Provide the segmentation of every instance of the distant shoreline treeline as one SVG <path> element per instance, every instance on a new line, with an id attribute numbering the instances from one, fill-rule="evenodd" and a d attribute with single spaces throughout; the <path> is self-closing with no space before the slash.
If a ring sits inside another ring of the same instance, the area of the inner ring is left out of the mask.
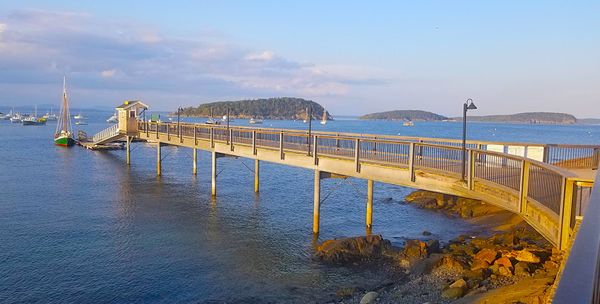
<path id="1" fill-rule="evenodd" d="M 319 104 L 313 101 L 300 98 L 284 97 L 278 98 L 254 99 L 234 101 L 221 101 L 202 104 L 196 107 L 187 107 L 183 109 L 182 115 L 192 117 L 210 117 L 212 112 L 212 117 L 220 117 L 226 115 L 228 110 L 232 118 L 247 118 L 270 119 L 281 120 L 285 119 L 296 120 L 303 120 L 307 118 L 306 113 L 306 109 L 310 107 L 312 110 L 312 118 L 319 121 L 323 116 L 324 108 Z M 332 119 L 328 112 L 327 114 L 328 121 Z"/>
<path id="2" fill-rule="evenodd" d="M 479 116 L 469 115 L 467 120 L 474 122 L 488 122 L 511 123 L 551 124 L 574 124 L 579 122 L 573 115 L 564 113 L 540 112 L 528 112 L 526 113 L 519 113 L 508 115 L 497 115 Z M 369 114 L 361 116 L 360 119 L 371 120 L 393 120 L 416 121 L 442 121 L 446 120 L 457 121 L 462 121 L 462 117 L 458 117 L 450 118 L 437 114 L 431 112 L 415 110 L 396 110 Z M 589 118 L 588 120 L 582 120 L 581 123 L 592 122 Z"/>

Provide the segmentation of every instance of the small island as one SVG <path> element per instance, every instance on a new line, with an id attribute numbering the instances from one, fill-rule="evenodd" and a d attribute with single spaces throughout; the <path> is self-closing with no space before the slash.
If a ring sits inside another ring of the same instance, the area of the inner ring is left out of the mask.
<path id="1" fill-rule="evenodd" d="M 518 123 L 541 124 L 574 124 L 578 122 L 574 115 L 564 113 L 542 112 L 526 112 L 524 113 L 518 113 L 509 115 L 505 115 L 469 116 L 467 121 L 486 122 Z M 462 118 L 458 117 L 455 119 L 462 121 Z"/>
<path id="2" fill-rule="evenodd" d="M 188 107 L 183 109 L 182 115 L 190 117 L 209 117 L 212 115 L 215 117 L 226 115 L 228 110 L 231 118 L 251 119 L 249 118 L 283 120 L 303 120 L 307 118 L 306 108 L 312 108 L 312 118 L 315 120 L 321 120 L 325 111 L 327 120 L 332 120 L 331 115 L 319 104 L 313 101 L 300 98 L 286 97 L 279 97 L 277 98 L 255 99 L 232 101 L 221 101 L 202 104 L 197 107 Z"/>
<path id="3" fill-rule="evenodd" d="M 393 110 L 395 111 L 390 111 L 374 113 L 369 114 L 359 117 L 360 119 L 369 120 L 392 120 L 415 121 L 438 121 L 447 120 L 448 118 L 444 116 L 430 112 L 418 110 Z"/>

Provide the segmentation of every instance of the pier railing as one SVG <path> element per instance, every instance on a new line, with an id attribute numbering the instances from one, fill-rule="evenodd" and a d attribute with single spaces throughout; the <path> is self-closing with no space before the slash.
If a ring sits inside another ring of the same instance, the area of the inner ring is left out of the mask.
<path id="1" fill-rule="evenodd" d="M 257 148 L 278 150 L 283 160 L 285 153 L 302 153 L 315 159 L 315 165 L 320 157 L 328 157 L 354 162 L 358 173 L 362 164 L 372 164 L 408 170 L 413 182 L 417 171 L 446 175 L 464 181 L 464 187 L 471 191 L 494 197 L 501 192 L 504 196 L 496 202 L 506 209 L 520 214 L 553 244 L 564 249 L 576 222 L 584 213 L 593 181 L 582 178 L 558 166 L 563 165 L 578 168 L 597 168 L 599 146 L 526 144 L 521 147 L 513 143 L 469 142 L 465 155 L 465 169 L 462 160 L 464 153 L 457 140 L 413 138 L 345 133 L 315 132 L 309 136 L 307 132 L 295 130 L 261 129 L 242 127 L 230 127 L 196 124 L 152 123 L 140 122 L 139 131 L 146 133 L 146 138 L 165 138 L 172 143 L 193 140 L 196 146 L 199 140 L 209 141 L 213 147 L 216 142 L 230 145 L 232 150 L 237 145 L 252 147 L 255 155 Z M 531 146 L 543 155 L 541 161 L 524 156 L 507 153 L 507 149 L 530 151 Z"/>
<path id="2" fill-rule="evenodd" d="M 109 138 L 111 138 L 119 134 L 119 129 L 118 124 L 115 124 L 103 130 L 96 134 L 92 137 L 92 142 L 97 143 L 101 142 Z"/>

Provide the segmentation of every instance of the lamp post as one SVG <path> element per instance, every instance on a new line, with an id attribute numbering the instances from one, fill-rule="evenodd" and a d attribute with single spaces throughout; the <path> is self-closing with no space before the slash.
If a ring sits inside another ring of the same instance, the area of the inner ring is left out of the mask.
<path id="1" fill-rule="evenodd" d="M 309 157 L 311 154 L 311 142 L 312 138 L 311 134 L 312 130 L 312 107 L 308 106 L 306 112 L 307 112 L 308 130 L 308 139 L 307 137 L 308 145 L 308 152 L 307 150 Z"/>
<path id="2" fill-rule="evenodd" d="M 466 125 L 467 117 L 467 111 L 470 110 L 474 110 L 478 108 L 474 105 L 474 104 L 472 99 L 470 97 L 463 105 L 463 127 L 462 148 L 462 163 L 461 161 L 462 167 L 462 172 L 461 176 L 463 181 L 465 180 L 466 158 L 466 131 L 467 123 Z"/>
<path id="3" fill-rule="evenodd" d="M 181 138 L 181 134 L 180 121 L 180 117 L 181 113 L 183 110 L 183 108 L 182 107 L 178 107 L 177 112 L 177 123 L 178 137 Z"/>

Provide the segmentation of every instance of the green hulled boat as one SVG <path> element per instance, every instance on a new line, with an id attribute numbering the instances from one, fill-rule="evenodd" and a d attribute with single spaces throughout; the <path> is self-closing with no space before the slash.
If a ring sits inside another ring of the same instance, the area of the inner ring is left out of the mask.
<path id="1" fill-rule="evenodd" d="M 75 143 L 73 136 L 71 125 L 69 109 L 67 93 L 66 88 L 66 76 L 63 82 L 63 97 L 60 114 L 58 118 L 56 131 L 54 137 L 54 141 L 56 145 L 68 147 L 74 145 Z"/>

